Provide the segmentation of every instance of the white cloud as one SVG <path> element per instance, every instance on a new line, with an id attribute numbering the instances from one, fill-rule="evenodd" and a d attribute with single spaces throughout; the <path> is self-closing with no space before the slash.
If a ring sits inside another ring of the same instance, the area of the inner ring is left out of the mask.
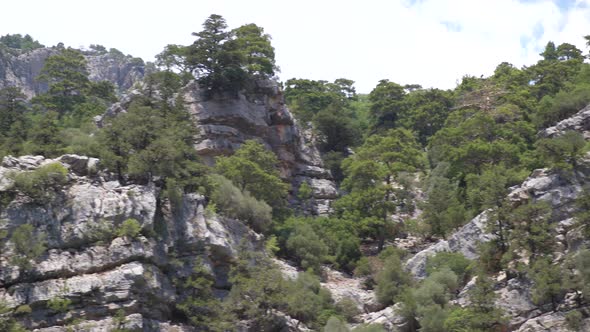
<path id="1" fill-rule="evenodd" d="M 514 0 L 413 0 L 388 1 L 324 0 L 277 1 L 263 0 L 249 1 L 237 0 L 195 1 L 169 0 L 80 2 L 72 0 L 7 1 L 3 5 L 3 18 L 0 22 L 0 34 L 13 33 L 28 33 L 48 45 L 53 45 L 61 41 L 68 45 L 77 46 L 98 43 L 150 60 L 168 43 L 189 44 L 193 39 L 191 32 L 200 30 L 200 25 L 210 13 L 222 14 L 232 27 L 253 22 L 265 28 L 273 37 L 282 79 L 294 77 L 332 80 L 343 76 L 357 81 L 357 91 L 369 92 L 381 78 L 385 78 L 401 83 L 418 83 L 428 87 L 452 88 L 464 74 L 489 75 L 500 62 L 507 61 L 517 66 L 530 65 L 537 61 L 539 52 L 550 39 L 558 44 L 567 41 L 585 50 L 583 35 L 590 34 L 590 0 L 576 0 L 576 4 L 565 10 L 549 0 L 528 0 L 521 2 Z"/>

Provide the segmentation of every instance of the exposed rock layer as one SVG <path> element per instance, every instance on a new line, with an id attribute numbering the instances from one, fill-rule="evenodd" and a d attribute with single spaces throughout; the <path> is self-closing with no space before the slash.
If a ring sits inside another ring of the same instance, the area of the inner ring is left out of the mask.
<path id="1" fill-rule="evenodd" d="M 1 241 L 0 268 L 0 298 L 12 308 L 28 306 L 34 311 L 22 320 L 28 328 L 46 331 L 65 331 L 64 324 L 80 319 L 88 326 L 106 326 L 112 323 L 112 318 L 120 311 L 125 314 L 132 330 L 141 331 L 164 331 L 189 330 L 176 321 L 175 306 L 183 295 L 175 282 L 186 277 L 199 257 L 215 277 L 215 287 L 221 290 L 229 288 L 228 276 L 229 268 L 240 245 L 256 250 L 262 250 L 260 237 L 238 221 L 219 217 L 204 212 L 204 198 L 196 194 L 185 195 L 180 208 L 172 209 L 168 201 L 159 202 L 157 188 L 152 185 L 122 185 L 105 173 L 93 173 L 93 167 L 99 160 L 67 154 L 55 160 L 29 156 L 19 158 L 5 157 L 0 167 L 0 193 L 10 189 L 12 173 L 31 171 L 42 165 L 57 162 L 68 168 L 68 181 L 52 201 L 45 204 L 33 203 L 25 195 L 18 195 L 0 210 L 0 231 L 7 231 L 7 240 L 18 226 L 27 223 L 34 225 L 36 233 L 46 235 L 48 251 L 32 263 L 32 268 L 23 271 L 11 263 L 15 253 L 9 240 Z M 137 219 L 142 228 L 142 234 L 136 238 L 116 237 L 115 229 L 127 218 Z M 58 298 L 71 300 L 67 312 L 57 312 L 48 307 L 48 301 Z M 81 328 L 88 331 L 102 331 L 106 329 Z"/>

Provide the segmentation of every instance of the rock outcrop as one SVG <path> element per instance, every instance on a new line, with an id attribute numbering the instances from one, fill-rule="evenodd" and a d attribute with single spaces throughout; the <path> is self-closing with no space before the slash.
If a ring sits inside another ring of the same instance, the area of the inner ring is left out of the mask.
<path id="1" fill-rule="evenodd" d="M 419 252 L 409 259 L 406 263 L 406 269 L 410 271 L 415 277 L 421 279 L 426 277 L 426 262 L 428 258 L 439 252 L 459 252 L 469 259 L 473 259 L 477 258 L 477 247 L 479 243 L 486 242 L 492 239 L 492 235 L 488 234 L 485 229 L 485 225 L 487 220 L 487 214 L 484 212 L 476 217 L 457 231 L 447 240 L 442 240 Z"/>
<path id="2" fill-rule="evenodd" d="M 44 65 L 45 61 L 48 57 L 59 53 L 58 48 L 41 48 L 25 52 L 16 49 L 4 48 L 0 48 L 0 88 L 8 86 L 15 86 L 20 87 L 25 95 L 30 98 L 36 95 L 47 91 L 47 84 L 43 82 L 37 81 L 37 77 L 40 73 Z M 89 52 L 85 53 L 90 81 L 101 81 L 105 80 L 113 83 L 120 93 L 126 91 L 142 79 L 145 73 L 145 65 L 141 59 L 133 58 L 120 54 Z"/>
<path id="3" fill-rule="evenodd" d="M 574 115 L 557 123 L 556 125 L 543 130 L 539 134 L 540 137 L 551 137 L 558 136 L 569 130 L 577 131 L 583 134 L 586 139 L 590 139 L 590 104 L 583 109 Z"/>
<path id="4" fill-rule="evenodd" d="M 291 113 L 285 104 L 284 98 L 275 81 L 259 81 L 254 93 L 218 97 L 208 99 L 195 81 L 185 87 L 184 99 L 200 130 L 200 137 L 195 147 L 206 162 L 213 164 L 215 156 L 231 154 L 246 140 L 256 140 L 275 152 L 279 159 L 281 175 L 284 179 L 292 181 L 292 203 L 297 205 L 296 193 L 302 183 L 307 182 L 312 189 L 311 208 L 313 214 L 320 215 L 327 214 L 330 210 L 331 201 L 337 197 L 338 193 L 329 171 L 323 168 L 322 160 L 311 133 L 302 131 Z"/>
<path id="5" fill-rule="evenodd" d="M 276 82 L 272 81 L 260 81 L 255 93 L 217 96 L 213 98 L 206 97 L 204 91 L 200 89 L 197 82 L 193 81 L 186 86 L 183 91 L 184 101 L 198 128 L 199 134 L 195 142 L 195 149 L 205 163 L 213 165 L 217 156 L 230 155 L 247 140 L 254 140 L 264 145 L 275 153 L 279 160 L 279 168 L 282 179 L 291 183 L 290 198 L 291 205 L 315 215 L 327 215 L 331 210 L 331 203 L 338 195 L 338 190 L 330 172 L 323 167 L 323 161 L 310 131 L 302 131 L 286 105 Z M 125 112 L 134 99 L 142 95 L 140 90 L 132 90 L 117 103 L 113 104 L 104 114 L 95 118 L 96 125 L 103 126 L 105 119 Z M 298 188 L 305 182 L 312 188 L 311 198 L 304 205 L 297 197 Z"/>
<path id="6" fill-rule="evenodd" d="M 154 185 L 122 185 L 109 174 L 95 171 L 99 160 L 75 155 L 66 155 L 56 159 L 46 159 L 40 156 L 6 157 L 0 166 L 0 195 L 10 192 L 13 174 L 30 171 L 51 163 L 59 163 L 68 169 L 67 182 L 49 203 L 32 202 L 28 196 L 18 193 L 0 207 L 0 231 L 7 235 L 0 243 L 0 300 L 12 308 L 32 308 L 32 313 L 21 319 L 27 328 L 42 331 L 67 331 L 65 325 L 75 323 L 77 329 L 83 331 L 107 331 L 116 327 L 127 328 L 133 331 L 192 331 L 175 319 L 175 305 L 184 297 L 176 282 L 187 277 L 198 259 L 202 261 L 215 278 L 215 288 L 221 291 L 229 289 L 228 272 L 240 245 L 253 250 L 262 250 L 261 237 L 236 220 L 222 218 L 210 213 L 205 213 L 205 199 L 197 194 L 188 194 L 173 209 L 169 202 L 160 200 L 158 190 Z M 24 223 L 34 225 L 35 234 L 43 234 L 47 249 L 41 256 L 30 260 L 31 268 L 20 268 L 12 262 L 17 254 L 10 237 L 18 227 Z M 123 221 L 134 218 L 141 226 L 141 234 L 135 237 L 117 236 L 116 230 Z M 67 311 L 59 311 L 48 304 L 55 299 L 71 301 Z"/>

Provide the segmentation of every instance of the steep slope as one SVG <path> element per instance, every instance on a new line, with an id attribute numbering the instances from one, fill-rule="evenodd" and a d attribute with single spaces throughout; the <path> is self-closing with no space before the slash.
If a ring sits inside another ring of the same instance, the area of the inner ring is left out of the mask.
<path id="1" fill-rule="evenodd" d="M 577 210 L 574 202 L 584 191 L 590 178 L 590 153 L 588 153 L 573 173 L 552 171 L 545 169 L 535 170 L 521 185 L 511 188 L 508 198 L 514 207 L 530 202 L 546 202 L 550 204 L 552 212 L 549 222 L 552 226 L 552 234 L 558 242 L 553 255 L 555 264 L 562 264 L 566 256 L 574 253 L 589 244 L 583 235 L 581 227 L 575 222 L 574 215 Z M 496 276 L 495 291 L 498 296 L 496 305 L 504 310 L 509 316 L 511 329 L 521 331 L 562 331 L 566 329 L 565 314 L 575 307 L 575 299 L 579 294 L 567 294 L 555 313 L 546 307 L 534 305 L 531 296 L 532 283 L 529 279 L 517 278 L 509 279 L 503 274 Z M 406 262 L 406 267 L 416 278 L 425 278 L 425 261 L 439 251 L 460 252 L 467 258 L 473 260 L 479 258 L 476 250 L 478 245 L 494 238 L 487 231 L 488 212 L 484 211 L 456 232 L 447 240 L 441 240 L 415 255 Z M 579 131 L 588 139 L 587 133 L 590 128 L 590 105 L 574 115 L 539 133 L 539 137 L 557 137 L 569 130 Z M 474 285 L 472 280 L 460 293 L 457 303 L 463 305 L 469 302 L 467 291 Z M 581 323 L 586 329 L 590 328 L 590 319 L 585 319 Z"/>

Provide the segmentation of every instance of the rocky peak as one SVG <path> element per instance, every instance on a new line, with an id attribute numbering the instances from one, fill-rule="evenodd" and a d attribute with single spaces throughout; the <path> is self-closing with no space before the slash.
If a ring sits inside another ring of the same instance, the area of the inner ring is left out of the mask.
<path id="1" fill-rule="evenodd" d="M 21 88 L 26 96 L 30 98 L 40 93 L 46 92 L 48 88 L 46 84 L 36 80 L 42 69 L 46 59 L 50 56 L 58 54 L 59 50 L 55 48 L 41 48 L 25 52 L 19 50 L 6 48 L 0 48 L 0 88 L 8 86 L 17 86 Z M 101 81 L 105 80 L 111 82 L 121 93 L 127 90 L 142 79 L 145 73 L 145 66 L 141 59 L 133 58 L 117 54 L 105 53 L 87 52 L 85 55 L 87 61 L 90 81 Z"/>

